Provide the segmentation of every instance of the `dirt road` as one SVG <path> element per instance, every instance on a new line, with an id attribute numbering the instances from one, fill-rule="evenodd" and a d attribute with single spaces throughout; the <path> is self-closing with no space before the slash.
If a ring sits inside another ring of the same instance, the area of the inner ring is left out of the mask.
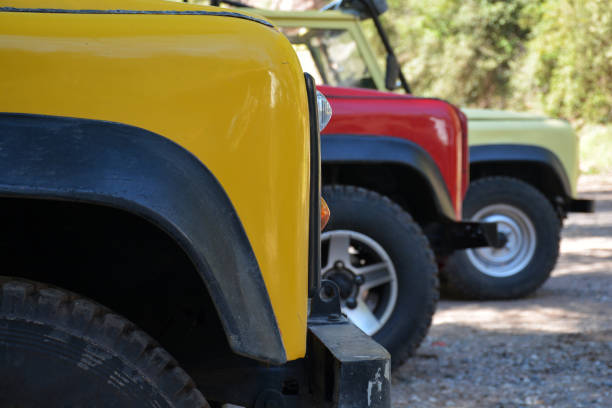
<path id="1" fill-rule="evenodd" d="M 428 337 L 414 358 L 405 363 L 394 375 L 392 395 L 394 408 L 405 407 L 612 407 L 612 175 L 582 176 L 579 188 L 582 196 L 597 199 L 596 214 L 572 214 L 565 222 L 559 262 L 548 282 L 531 297 L 516 301 L 479 302 L 441 301 Z"/>

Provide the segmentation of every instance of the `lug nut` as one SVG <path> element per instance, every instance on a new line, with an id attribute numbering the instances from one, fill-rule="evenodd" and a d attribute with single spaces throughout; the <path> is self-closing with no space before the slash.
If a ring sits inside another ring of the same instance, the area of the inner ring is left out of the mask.
<path id="1" fill-rule="evenodd" d="M 360 275 L 356 275 L 354 278 L 354 283 L 359 286 L 361 286 L 365 281 L 364 277 Z"/>
<path id="2" fill-rule="evenodd" d="M 346 306 L 350 309 L 355 309 L 357 306 L 357 302 L 355 297 L 351 296 L 352 297 L 347 298 L 345 302 Z"/>
<path id="3" fill-rule="evenodd" d="M 334 268 L 337 269 L 344 269 L 344 263 L 341 261 L 336 261 L 334 264 Z"/>

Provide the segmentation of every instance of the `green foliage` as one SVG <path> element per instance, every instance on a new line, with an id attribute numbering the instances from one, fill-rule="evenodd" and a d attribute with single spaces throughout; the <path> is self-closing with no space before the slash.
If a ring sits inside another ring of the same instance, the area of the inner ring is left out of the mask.
<path id="1" fill-rule="evenodd" d="M 587 125 L 579 130 L 580 144 L 580 167 L 583 172 L 590 173 L 612 173 L 612 125 Z"/>
<path id="2" fill-rule="evenodd" d="M 458 104 L 492 108 L 535 109 L 574 120 L 592 122 L 612 122 L 612 6 L 609 0 L 506 0 L 389 0 L 389 11 L 383 18 L 398 52 L 399 57 L 416 93 L 444 97 Z"/>
<path id="3" fill-rule="evenodd" d="M 432 0 L 425 2 L 418 0 L 391 0 L 385 23 L 387 27 L 393 26 L 393 42 L 397 45 L 399 57 L 417 93 L 447 97 L 457 103 L 487 107 L 504 107 L 511 91 L 510 78 L 510 64 L 523 51 L 521 46 L 528 36 L 529 31 L 520 25 L 519 20 L 527 0 L 504 1 L 482 0 Z"/>
<path id="4" fill-rule="evenodd" d="M 612 5 L 609 0 L 550 0 L 542 3 L 538 20 L 532 31 L 531 40 L 527 43 L 528 55 L 516 65 L 516 69 L 520 74 L 516 76 L 518 93 L 527 99 L 538 101 L 548 113 L 572 119 L 579 119 L 591 122 L 612 122 Z"/>

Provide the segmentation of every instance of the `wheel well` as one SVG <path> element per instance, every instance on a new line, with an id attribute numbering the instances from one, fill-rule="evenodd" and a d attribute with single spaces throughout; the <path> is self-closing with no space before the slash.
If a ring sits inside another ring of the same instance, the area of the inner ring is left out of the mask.
<path id="1" fill-rule="evenodd" d="M 531 185 L 537 189 L 549 199 L 552 205 L 557 208 L 563 205 L 567 197 L 561 181 L 552 168 L 543 163 L 514 161 L 510 162 L 491 162 L 475 163 L 470 165 L 470 179 L 475 180 L 492 176 L 504 176 L 513 177 L 523 181 Z"/>
<path id="2" fill-rule="evenodd" d="M 2 229 L 0 236 L 0 255 L 3 261 L 3 275 L 15 276 L 55 285 L 93 299 L 128 319 L 147 332 L 178 360 L 179 364 L 188 371 L 207 358 L 206 352 L 216 356 L 231 354 L 221 323 L 202 279 L 186 254 L 170 236 L 145 219 L 124 211 L 97 205 L 61 201 L 15 198 L 0 198 Z"/>
<path id="3" fill-rule="evenodd" d="M 425 178 L 416 170 L 406 166 L 390 164 L 335 164 L 323 163 L 322 177 L 324 185 L 336 184 L 353 185 L 371 190 L 388 197 L 399 205 L 412 216 L 414 220 L 423 227 L 432 222 L 437 221 L 440 217 L 432 190 Z"/>

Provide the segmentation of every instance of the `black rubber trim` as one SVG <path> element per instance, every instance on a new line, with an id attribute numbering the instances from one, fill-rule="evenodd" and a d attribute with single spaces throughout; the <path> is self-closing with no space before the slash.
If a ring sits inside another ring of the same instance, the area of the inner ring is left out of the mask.
<path id="1" fill-rule="evenodd" d="M 320 286 L 321 250 L 321 171 L 320 134 L 318 122 L 318 111 L 316 91 L 314 78 L 305 72 L 305 79 L 308 99 L 309 113 L 310 137 L 310 168 L 309 219 L 308 290 L 308 296 L 312 297 L 317 293 Z"/>
<path id="2" fill-rule="evenodd" d="M 217 310 L 232 350 L 239 354 L 269 363 L 285 363 L 286 356 L 280 333 L 261 272 L 247 236 L 232 204 L 214 175 L 191 153 L 168 139 L 144 129 L 112 122 L 37 115 L 0 113 L 0 196 L 65 200 L 98 204 L 121 209 L 143 217 L 167 232 L 185 250 L 203 279 Z"/>
<path id="3" fill-rule="evenodd" d="M 324 164 L 345 163 L 362 163 L 397 164 L 409 167 L 418 172 L 429 185 L 436 207 L 437 212 L 450 221 L 456 221 L 456 216 L 450 195 L 439 169 L 432 157 L 421 147 L 415 143 L 406 140 L 387 136 L 367 135 L 329 134 L 321 136 L 322 150 L 322 160 Z"/>
<path id="4" fill-rule="evenodd" d="M 470 146 L 469 151 L 470 165 L 484 163 L 516 162 L 517 163 L 537 163 L 545 166 L 551 169 L 557 177 L 566 197 L 571 197 L 571 187 L 567 175 L 561 162 L 557 156 L 549 150 L 538 146 L 514 144 L 493 144 L 491 145 L 486 145 Z"/>
<path id="5" fill-rule="evenodd" d="M 226 11 L 220 12 L 216 12 L 201 10 L 185 10 L 181 11 L 177 10 L 128 10 L 118 9 L 106 10 L 84 9 L 66 9 L 44 8 L 26 8 L 4 7 L 0 7 L 0 12 L 31 13 L 69 14 L 91 14 L 114 15 L 168 15 L 191 16 L 195 15 L 204 16 L 211 16 L 230 17 L 243 19 L 259 23 L 269 27 L 275 27 L 270 22 L 257 18 L 239 13 Z"/>

